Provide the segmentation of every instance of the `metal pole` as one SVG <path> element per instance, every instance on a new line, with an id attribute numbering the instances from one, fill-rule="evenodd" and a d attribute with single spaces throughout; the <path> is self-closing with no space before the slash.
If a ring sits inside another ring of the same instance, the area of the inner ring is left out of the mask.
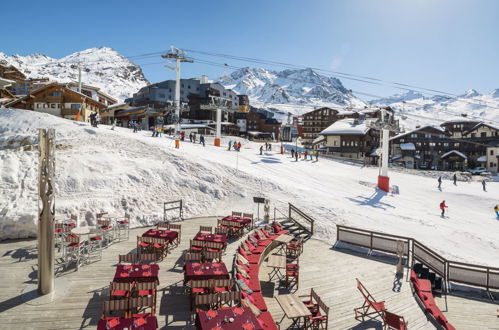
<path id="1" fill-rule="evenodd" d="M 82 88 L 81 71 L 81 65 L 79 62 L 78 67 L 78 92 L 81 93 Z"/>
<path id="2" fill-rule="evenodd" d="M 179 57 L 177 57 L 176 60 L 176 75 L 175 96 L 175 112 L 177 119 L 177 124 L 175 128 L 175 132 L 176 134 L 180 134 L 180 65 L 181 61 Z"/>
<path id="3" fill-rule="evenodd" d="M 39 148 L 40 152 L 39 161 L 39 195 L 41 202 L 39 206 L 38 241 L 38 292 L 43 295 L 50 293 L 54 290 L 54 224 L 55 202 L 54 180 L 55 164 L 54 150 L 55 140 L 55 129 L 39 129 Z"/>
<path id="4" fill-rule="evenodd" d="M 221 130 L 221 108 L 217 108 L 216 111 L 216 135 L 214 143 L 215 146 L 220 146 Z"/>

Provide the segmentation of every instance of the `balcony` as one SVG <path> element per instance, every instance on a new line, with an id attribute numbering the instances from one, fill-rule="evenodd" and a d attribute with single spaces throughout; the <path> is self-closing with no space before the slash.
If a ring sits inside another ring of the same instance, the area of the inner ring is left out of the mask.
<path id="1" fill-rule="evenodd" d="M 69 115 L 77 115 L 79 111 L 79 109 L 66 108 L 62 108 L 61 110 L 61 114 L 62 116 Z"/>

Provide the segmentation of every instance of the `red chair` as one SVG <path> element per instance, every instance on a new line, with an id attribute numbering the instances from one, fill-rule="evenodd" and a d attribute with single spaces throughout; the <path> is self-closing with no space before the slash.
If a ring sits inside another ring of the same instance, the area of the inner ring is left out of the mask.
<path id="1" fill-rule="evenodd" d="M 388 329 L 405 330 L 407 329 L 407 324 L 408 324 L 404 319 L 403 317 L 387 311 L 384 312 L 384 317 L 383 317 L 385 325 L 384 330 Z"/>
<path id="2" fill-rule="evenodd" d="M 296 289 L 298 289 L 299 283 L 299 268 L 298 264 L 287 264 L 286 267 L 285 286 L 289 289 L 296 285 Z"/>
<path id="3" fill-rule="evenodd" d="M 362 306 L 354 309 L 355 315 L 355 319 L 359 320 L 360 317 L 363 321 L 365 316 L 369 316 L 375 314 L 379 315 L 383 320 L 383 315 L 386 310 L 384 301 L 378 302 L 373 297 L 358 279 L 356 279 L 357 283 L 357 287 L 359 291 L 360 291 L 364 298 L 364 302 Z M 369 311 L 372 309 L 374 311 Z"/>

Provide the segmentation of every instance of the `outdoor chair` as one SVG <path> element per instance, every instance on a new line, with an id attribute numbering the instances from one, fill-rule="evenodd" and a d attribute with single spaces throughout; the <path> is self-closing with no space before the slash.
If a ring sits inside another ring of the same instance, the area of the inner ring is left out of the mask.
<path id="1" fill-rule="evenodd" d="M 420 275 L 423 268 L 423 265 L 421 263 L 417 263 L 415 264 L 414 264 L 412 268 L 418 277 Z"/>
<path id="2" fill-rule="evenodd" d="M 128 314 L 129 306 L 128 302 L 130 301 L 127 299 L 119 299 L 117 300 L 109 300 L 103 301 L 103 305 L 101 319 L 105 319 L 107 317 L 117 317 L 121 316 L 126 317 Z"/>
<path id="3" fill-rule="evenodd" d="M 97 226 L 102 233 L 104 240 L 106 243 L 106 245 L 110 245 L 113 242 L 114 238 L 114 234 L 113 227 L 111 223 L 111 220 L 102 220 L 98 218 L 97 222 Z"/>
<path id="4" fill-rule="evenodd" d="M 289 289 L 293 288 L 296 284 L 296 290 L 298 289 L 299 285 L 299 265 L 297 264 L 287 264 L 286 267 L 285 286 L 288 290 Z"/>
<path id="5" fill-rule="evenodd" d="M 254 227 L 254 222 L 253 213 L 243 213 L 242 217 L 245 218 L 249 218 L 251 219 L 251 223 L 249 225 L 249 230 L 252 230 Z"/>
<path id="6" fill-rule="evenodd" d="M 191 240 L 190 243 L 190 252 L 195 252 L 199 253 L 203 252 L 203 251 L 205 247 L 205 241 L 201 241 Z"/>
<path id="7" fill-rule="evenodd" d="M 224 249 L 224 244 L 220 242 L 214 242 L 206 241 L 205 247 L 205 251 L 208 252 L 222 252 Z"/>
<path id="8" fill-rule="evenodd" d="M 225 306 L 230 307 L 239 306 L 241 302 L 241 291 L 231 291 L 227 292 L 222 292 L 218 293 L 218 308 L 221 308 Z"/>
<path id="9" fill-rule="evenodd" d="M 312 287 L 309 294 L 305 295 L 300 295 L 299 297 L 304 305 L 312 312 L 317 310 L 319 308 L 318 301 L 318 296 Z"/>
<path id="10" fill-rule="evenodd" d="M 321 298 L 317 296 L 315 296 L 317 303 L 317 308 L 311 311 L 312 315 L 305 319 L 306 328 L 317 329 L 328 329 L 328 321 L 329 307 L 325 305 Z"/>
<path id="11" fill-rule="evenodd" d="M 201 263 L 203 258 L 201 253 L 197 253 L 187 252 L 183 254 L 184 265 L 187 263 L 191 263 L 196 262 Z"/>
<path id="12" fill-rule="evenodd" d="M 72 262 L 76 262 L 76 269 L 78 270 L 81 263 L 86 259 L 85 252 L 85 243 L 81 241 L 79 236 L 75 235 L 67 235 L 65 238 L 66 245 L 65 246 L 65 254 L 63 258 L 65 270 Z"/>
<path id="13" fill-rule="evenodd" d="M 168 222 L 160 222 L 157 224 L 157 228 L 160 229 L 160 228 L 165 230 L 169 230 L 170 223 Z"/>
<path id="14" fill-rule="evenodd" d="M 221 235 L 225 235 L 228 236 L 228 228 L 226 227 L 216 227 L 215 230 L 215 234 Z"/>
<path id="15" fill-rule="evenodd" d="M 203 311 L 211 309 L 216 309 L 218 304 L 218 295 L 214 294 L 199 294 L 194 296 L 194 310 L 197 311 Z"/>
<path id="16" fill-rule="evenodd" d="M 109 292 L 110 300 L 117 299 L 125 299 L 130 297 L 131 295 L 131 283 L 125 282 L 111 282 Z"/>
<path id="17" fill-rule="evenodd" d="M 103 237 L 100 235 L 95 235 L 89 238 L 89 243 L 88 250 L 89 258 L 92 256 L 96 256 L 97 260 L 102 260 L 103 241 Z"/>
<path id="18" fill-rule="evenodd" d="M 130 224 L 131 219 L 130 214 L 126 213 L 123 219 L 118 219 L 117 221 L 118 237 L 117 237 L 120 242 L 122 238 L 123 239 L 129 240 Z"/>
<path id="19" fill-rule="evenodd" d="M 62 250 L 63 256 L 65 252 L 65 250 L 64 252 L 65 244 L 65 238 L 71 230 L 71 227 L 67 226 L 62 223 L 55 223 L 54 236 L 55 234 L 55 246 L 59 248 L 59 252 L 60 251 Z"/>
<path id="20" fill-rule="evenodd" d="M 191 307 L 193 306 L 192 304 L 194 301 L 194 296 L 202 294 L 210 294 L 213 283 L 211 280 L 192 280 L 187 283 L 188 291 L 190 293 L 191 299 Z"/>
<path id="21" fill-rule="evenodd" d="M 204 251 L 203 254 L 203 258 L 202 258 L 204 262 L 222 262 L 222 252 L 210 251 Z"/>
<path id="22" fill-rule="evenodd" d="M 156 307 L 155 304 L 155 300 L 153 296 L 147 296 L 143 297 L 129 298 L 129 309 L 132 317 L 144 317 L 155 316 Z"/>
<path id="23" fill-rule="evenodd" d="M 207 233 L 211 234 L 212 232 L 212 227 L 210 226 L 200 226 L 199 232 L 202 233 Z"/>
<path id="24" fill-rule="evenodd" d="M 124 255 L 119 255 L 119 264 L 127 263 L 131 263 L 133 264 L 137 262 L 137 258 L 138 259 L 136 254 L 128 254 Z"/>
<path id="25" fill-rule="evenodd" d="M 138 260 L 136 260 L 142 264 L 155 264 L 157 260 L 157 254 L 153 253 L 144 253 L 138 255 Z"/>
<path id="26" fill-rule="evenodd" d="M 386 310 L 384 301 L 378 302 L 373 297 L 358 279 L 356 279 L 357 283 L 357 288 L 361 293 L 364 299 L 364 302 L 362 306 L 354 309 L 355 315 L 355 319 L 359 320 L 361 317 L 363 321 L 365 316 L 369 316 L 376 314 L 382 318 L 383 318 L 383 314 Z"/>
<path id="27" fill-rule="evenodd" d="M 232 211 L 232 216 L 235 217 L 242 217 L 242 212 L 240 212 Z"/>
<path id="28" fill-rule="evenodd" d="M 211 285 L 212 293 L 230 292 L 233 286 L 233 280 L 231 279 L 213 279 Z"/>
<path id="29" fill-rule="evenodd" d="M 157 282 L 138 282 L 135 287 L 135 291 L 134 294 L 138 297 L 153 297 L 153 299 L 152 306 L 156 306 L 157 296 Z"/>
<path id="30" fill-rule="evenodd" d="M 385 311 L 383 321 L 384 319 L 384 329 L 390 329 L 403 330 L 407 329 L 408 322 L 405 321 L 404 317 L 398 315 L 387 311 Z"/>
<path id="31" fill-rule="evenodd" d="M 178 246 L 180 244 L 181 240 L 181 226 L 180 224 L 176 224 L 170 223 L 169 228 L 169 230 L 178 232 L 178 234 L 175 245 Z"/>

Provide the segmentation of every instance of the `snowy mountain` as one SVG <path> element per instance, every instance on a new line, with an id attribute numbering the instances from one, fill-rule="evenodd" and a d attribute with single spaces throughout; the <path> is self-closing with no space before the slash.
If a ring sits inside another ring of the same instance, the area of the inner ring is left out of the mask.
<path id="1" fill-rule="evenodd" d="M 102 91 L 120 100 L 127 98 L 149 83 L 143 74 L 141 68 L 130 61 L 111 48 L 105 47 L 99 48 L 92 48 L 74 53 L 59 59 L 55 59 L 42 54 L 33 54 L 25 56 L 17 55 L 8 56 L 0 51 L 0 61 L 5 60 L 8 65 L 13 65 L 19 69 L 29 78 L 48 78 L 51 80 L 62 82 L 74 82 L 78 81 L 78 69 L 71 67 L 80 62 L 83 68 L 82 73 L 82 80 L 84 84 L 100 87 Z"/>
<path id="2" fill-rule="evenodd" d="M 221 78 L 222 83 L 225 87 L 233 89 L 236 93 L 248 95 L 253 106 L 265 108 L 281 114 L 289 112 L 296 114 L 304 113 L 311 110 L 316 106 L 352 106 L 357 107 L 365 105 L 362 101 L 353 96 L 343 85 L 339 79 L 332 77 L 328 77 L 321 75 L 309 68 L 303 69 L 276 71 L 259 68 L 251 68 L 247 67 L 233 71 L 230 75 Z"/>
<path id="3" fill-rule="evenodd" d="M 419 125 L 438 124 L 451 119 L 472 120 L 479 120 L 488 122 L 499 127 L 499 88 L 487 94 L 481 94 L 474 89 L 470 89 L 458 97 L 452 97 L 444 95 L 438 95 L 430 97 L 425 97 L 421 94 L 413 91 L 381 99 L 371 101 L 370 103 L 375 106 L 383 106 L 387 105 L 393 108 L 400 120 L 400 125 L 406 129 L 412 129 Z"/>

